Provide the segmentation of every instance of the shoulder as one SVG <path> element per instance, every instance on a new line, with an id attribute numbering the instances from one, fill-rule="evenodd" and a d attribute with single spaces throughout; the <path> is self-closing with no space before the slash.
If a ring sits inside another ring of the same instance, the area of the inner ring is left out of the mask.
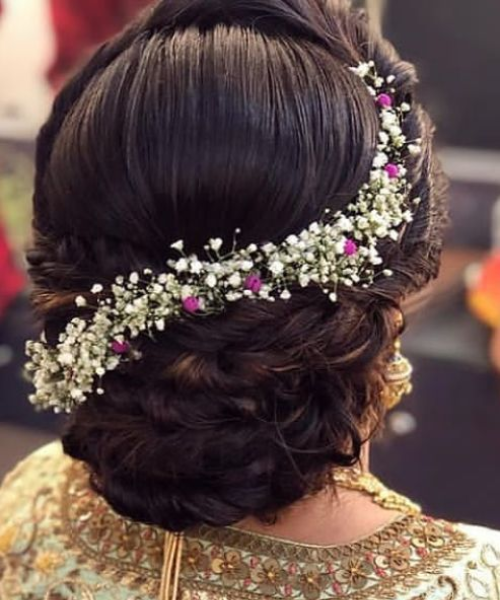
<path id="1" fill-rule="evenodd" d="M 97 600 L 143 600 L 157 597 L 163 553 L 163 537 L 158 532 L 151 536 L 149 529 L 123 519 L 114 513 L 90 487 L 88 469 L 84 464 L 65 456 L 60 443 L 54 443 L 39 450 L 20 463 L 6 478 L 0 489 L 0 600 L 41 600 L 45 598 L 91 598 Z"/>
<path id="2" fill-rule="evenodd" d="M 18 533 L 30 528 L 38 515 L 38 507 L 42 499 L 49 500 L 53 505 L 71 460 L 63 454 L 62 447 L 58 441 L 38 450 L 18 464 L 11 473 L 6 476 L 0 488 L 0 556 L 9 549 Z"/>
<path id="3" fill-rule="evenodd" d="M 470 539 L 473 546 L 473 554 L 475 554 L 479 564 L 490 568 L 495 562 L 495 568 L 500 570 L 500 531 L 480 526 L 465 524 L 457 524 L 457 529 L 462 532 Z"/>
<path id="4" fill-rule="evenodd" d="M 42 593 L 38 594 L 37 586 L 32 584 L 32 579 L 49 570 L 56 572 L 60 564 L 61 549 L 57 546 L 56 526 L 60 492 L 71 459 L 64 456 L 60 443 L 54 443 L 40 449 L 21 462 L 5 479 L 0 488 L 0 598 L 8 598 L 12 600 L 44 597 Z"/>
<path id="5" fill-rule="evenodd" d="M 500 600 L 500 531 L 472 525 L 442 522 L 442 527 L 453 533 L 452 537 L 459 539 L 458 552 L 454 551 L 450 553 L 448 549 L 440 562 L 440 574 L 429 587 L 425 586 L 421 595 L 422 600 L 432 600 L 443 597 L 464 600 L 471 598 L 487 600 Z M 449 540 L 445 542 L 448 548 Z M 433 543 L 430 537 L 428 542 Z"/>
<path id="6" fill-rule="evenodd" d="M 9 518 L 9 510 L 19 505 L 19 500 L 27 496 L 32 496 L 41 489 L 49 487 L 54 488 L 60 480 L 71 463 L 71 459 L 65 456 L 60 442 L 54 442 L 38 450 L 19 463 L 5 478 L 0 488 L 0 517 L 4 520 Z"/>
<path id="7" fill-rule="evenodd" d="M 483 526 L 468 524 L 459 523 L 455 526 L 457 527 L 471 538 L 481 542 L 493 543 L 500 544 L 500 530 L 492 529 Z"/>

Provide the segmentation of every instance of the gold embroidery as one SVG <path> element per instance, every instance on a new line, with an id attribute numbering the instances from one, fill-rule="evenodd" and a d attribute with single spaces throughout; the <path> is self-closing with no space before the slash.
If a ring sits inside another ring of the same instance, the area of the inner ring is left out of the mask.
<path id="1" fill-rule="evenodd" d="M 473 600 L 500 600 L 500 551 L 490 545 L 485 545 L 481 550 L 479 560 L 479 564 L 474 562 L 469 562 L 465 579 L 467 588 Z M 486 578 L 483 576 L 487 574 Z"/>
<path id="2" fill-rule="evenodd" d="M 410 591 L 431 574 L 440 575 L 444 569 L 463 557 L 473 545 L 466 535 L 450 524 L 421 516 L 409 515 L 358 544 L 328 548 L 294 544 L 233 529 L 216 530 L 203 526 L 186 538 L 186 552 L 183 563 L 184 587 L 197 592 L 221 593 L 225 588 L 238 598 L 251 598 L 271 595 L 276 598 L 287 599 L 325 600 L 336 596 L 362 600 L 370 598 L 397 598 Z M 202 560 L 203 556 L 210 557 L 210 561 Z M 188 575 L 184 578 L 184 568 Z"/>
<path id="3" fill-rule="evenodd" d="M 60 600 L 64 599 L 73 600 L 96 600 L 99 594 L 104 592 L 106 596 L 100 596 L 110 600 L 120 600 L 120 593 L 110 584 L 91 585 L 75 577 L 76 578 L 69 578 L 58 581 L 50 586 L 44 596 L 44 600 Z"/>
<path id="4" fill-rule="evenodd" d="M 159 577 L 159 572 L 163 563 L 163 550 L 164 532 L 158 528 L 146 526 L 121 517 L 112 511 L 105 501 L 88 487 L 88 471 L 80 464 L 74 464 L 68 473 L 66 483 L 63 490 L 62 509 L 62 519 L 66 530 L 75 544 L 88 556 L 102 563 L 104 558 L 106 563 L 120 570 L 129 569 L 133 572 L 149 577 Z"/>
<path id="5" fill-rule="evenodd" d="M 441 576 L 438 581 L 438 586 L 443 589 L 449 589 L 449 594 L 443 600 L 455 600 L 458 598 L 460 590 L 459 591 L 459 586 L 455 579 L 451 577 L 445 576 Z"/>
<path id="6" fill-rule="evenodd" d="M 435 600 L 439 597 L 439 600 L 457 600 L 461 597 L 460 594 L 459 584 L 455 578 L 448 576 L 440 576 L 436 586 L 432 586 L 424 593 L 410 599 L 411 600 Z"/>
<path id="7" fill-rule="evenodd" d="M 285 599 L 325 600 L 337 595 L 362 600 L 370 597 L 395 598 L 409 590 L 420 582 L 422 573 L 440 575 L 444 566 L 458 560 L 472 545 L 468 537 L 452 525 L 417 515 L 413 512 L 358 544 L 329 548 L 300 545 L 243 532 L 234 528 L 220 529 L 201 527 L 186 534 L 181 574 L 181 587 L 192 592 L 231 593 L 238 597 L 272 596 Z M 133 574 L 159 579 L 162 560 L 163 532 L 159 529 L 134 523 L 113 513 L 104 500 L 89 489 L 87 471 L 80 465 L 73 465 L 69 472 L 63 505 L 63 515 L 65 526 L 74 544 L 96 563 L 122 574 L 126 571 L 133 578 Z M 380 494 L 383 486 L 379 484 L 377 488 Z"/>
<path id="8" fill-rule="evenodd" d="M 64 561 L 60 555 L 54 552 L 48 551 L 41 551 L 37 556 L 34 563 L 34 568 L 38 571 L 45 576 L 51 575 L 53 573 L 62 565 Z"/>
<path id="9" fill-rule="evenodd" d="M 220 529 L 201 527 L 187 533 L 182 557 L 179 599 L 184 600 L 255 600 L 271 598 L 278 600 L 326 600 L 333 598 L 356 600 L 399 600 L 413 594 L 420 600 L 455 600 L 465 597 L 471 600 L 500 600 L 500 552 L 491 545 L 469 552 L 477 544 L 457 527 L 416 514 L 407 515 L 368 538 L 349 546 L 322 547 L 295 544 L 230 528 Z M 70 600 L 156 600 L 159 593 L 164 534 L 160 529 L 134 523 L 115 514 L 99 496 L 89 489 L 86 468 L 63 457 L 58 457 L 46 462 L 44 476 L 37 487 L 30 484 L 42 463 L 36 462 L 30 479 L 24 480 L 25 474 L 11 480 L 10 501 L 24 490 L 23 509 L 19 512 L 14 502 L 10 504 L 13 515 L 0 533 L 4 554 L 0 559 L 0 599 L 10 600 Z M 5 507 L 4 496 L 0 495 L 0 508 Z"/>
<path id="10" fill-rule="evenodd" d="M 0 532 L 0 556 L 7 554 L 10 550 L 14 542 L 16 535 L 17 531 L 15 527 L 11 526 Z"/>

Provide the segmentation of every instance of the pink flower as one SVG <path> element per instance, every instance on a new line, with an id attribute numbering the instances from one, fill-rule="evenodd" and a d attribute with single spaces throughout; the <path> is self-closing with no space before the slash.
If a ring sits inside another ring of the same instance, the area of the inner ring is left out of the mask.
<path id="1" fill-rule="evenodd" d="M 385 93 L 381 93 L 377 98 L 377 102 L 380 107 L 384 108 L 388 108 L 392 107 L 393 103 L 391 96 Z"/>
<path id="2" fill-rule="evenodd" d="M 189 313 L 194 314 L 200 310 L 201 308 L 201 304 L 199 299 L 193 296 L 189 296 L 184 299 L 182 303 L 184 310 Z"/>
<path id="3" fill-rule="evenodd" d="M 349 239 L 345 241 L 344 249 L 344 253 L 348 256 L 352 256 L 356 254 L 358 250 L 358 246 L 357 245 L 353 240 Z"/>
<path id="4" fill-rule="evenodd" d="M 263 285 L 261 279 L 258 275 L 254 274 L 250 274 L 247 278 L 245 282 L 245 289 L 249 290 L 256 294 L 258 294 L 261 290 Z"/>
<path id="5" fill-rule="evenodd" d="M 130 350 L 131 347 L 129 342 L 125 341 L 123 342 L 117 341 L 119 340 L 114 340 L 111 345 L 111 347 L 112 351 L 116 354 L 121 355 L 127 354 Z"/>
<path id="6" fill-rule="evenodd" d="M 386 172 L 390 179 L 394 179 L 398 177 L 400 173 L 400 170 L 398 166 L 392 163 L 389 163 L 385 168 L 385 172 Z"/>

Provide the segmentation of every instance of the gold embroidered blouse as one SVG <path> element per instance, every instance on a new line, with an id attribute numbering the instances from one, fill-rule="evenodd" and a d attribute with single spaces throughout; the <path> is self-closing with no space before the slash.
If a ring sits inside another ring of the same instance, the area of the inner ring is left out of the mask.
<path id="1" fill-rule="evenodd" d="M 456 600 L 500 600 L 500 533 L 480 528 L 453 524 L 415 514 L 405 516 L 371 536 L 351 545 L 326 547 L 297 544 L 231 529 L 200 528 L 186 534 L 180 573 L 180 600 L 261 600 L 273 598 L 281 600 Z M 158 600 L 165 534 L 160 530 L 129 521 L 115 514 L 104 501 L 89 489 L 85 469 L 62 454 L 60 444 L 56 443 L 42 449 L 21 463 L 7 479 L 0 491 L 0 600 Z"/>

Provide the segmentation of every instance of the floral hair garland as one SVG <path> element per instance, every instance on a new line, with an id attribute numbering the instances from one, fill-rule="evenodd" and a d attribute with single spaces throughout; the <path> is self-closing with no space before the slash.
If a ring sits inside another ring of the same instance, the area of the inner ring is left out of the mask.
<path id="1" fill-rule="evenodd" d="M 281 244 L 252 244 L 245 248 L 222 253 L 223 239 L 211 239 L 206 246 L 206 258 L 185 253 L 183 241 L 179 241 L 171 247 L 179 253 L 179 258 L 168 262 L 169 272 L 157 274 L 148 269 L 118 277 L 108 290 L 96 283 L 87 295 L 75 298 L 76 307 L 85 312 L 85 316 L 73 318 L 60 335 L 56 347 L 51 346 L 45 338 L 27 343 L 28 366 L 35 388 L 30 400 L 38 409 L 52 409 L 56 412 L 70 412 L 92 394 L 104 395 L 105 374 L 117 369 L 122 363 L 141 358 L 133 342 L 142 334 L 151 335 L 165 330 L 168 322 L 189 315 L 221 313 L 227 304 L 245 298 L 272 302 L 291 299 L 291 287 L 317 285 L 336 303 L 339 286 L 369 288 L 377 276 L 391 277 L 392 272 L 384 267 L 378 244 L 388 239 L 397 242 L 405 225 L 413 220 L 412 208 L 420 202 L 420 198 L 410 199 L 411 186 L 406 178 L 405 157 L 421 153 L 421 140 L 408 141 L 402 131 L 403 120 L 411 108 L 408 103 L 395 104 L 394 76 L 381 78 L 372 61 L 350 69 L 364 81 L 377 106 L 380 122 L 377 150 L 368 182 L 362 186 L 356 198 L 344 212 L 326 212 L 322 220 L 314 223 L 297 235 L 291 235 Z"/>

